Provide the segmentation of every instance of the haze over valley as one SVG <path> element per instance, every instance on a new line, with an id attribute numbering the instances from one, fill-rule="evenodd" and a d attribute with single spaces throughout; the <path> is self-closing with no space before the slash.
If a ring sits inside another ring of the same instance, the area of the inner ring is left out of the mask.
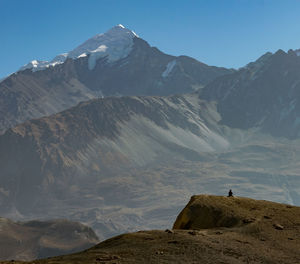
<path id="1" fill-rule="evenodd" d="M 165 250 L 155 248 L 156 257 L 148 257 L 147 261 L 163 261 L 158 257 L 164 254 L 166 262 L 174 260 L 171 252 L 180 252 L 191 242 L 190 253 L 184 252 L 177 263 L 192 263 L 200 251 L 213 264 L 219 252 L 223 263 L 247 263 L 252 259 L 241 254 L 235 241 L 244 241 L 242 248 L 252 254 L 254 263 L 275 263 L 276 258 L 286 259 L 288 264 L 298 260 L 295 253 L 299 244 L 295 234 L 299 233 L 300 179 L 300 50 L 291 46 L 288 51 L 271 49 L 243 66 L 236 69 L 210 65 L 190 56 L 167 54 L 143 37 L 145 33 L 118 24 L 100 32 L 65 52 L 63 47 L 60 53 L 48 60 L 35 58 L 0 80 L 0 260 L 30 260 L 72 253 L 93 247 L 82 253 L 54 259 L 55 263 L 70 263 L 84 259 L 94 262 L 139 263 L 150 253 L 145 249 L 154 247 L 152 240 Z M 200 30 L 189 35 L 190 40 L 180 36 L 180 43 L 197 40 Z M 266 255 L 261 257 L 257 244 L 266 241 L 262 247 Z M 273 244 L 278 237 L 288 240 L 282 244 Z M 233 189 L 234 197 L 226 197 L 229 189 Z M 193 251 L 197 251 L 193 257 L 187 257 Z M 226 238 L 230 242 L 224 250 Z M 57 38 L 55 44 L 64 40 Z"/>
<path id="2" fill-rule="evenodd" d="M 299 111 L 296 93 L 299 89 L 299 67 L 300 59 L 294 51 L 269 53 L 237 71 L 209 66 L 188 57 L 176 57 L 162 53 L 125 27 L 118 25 L 104 34 L 92 38 L 64 57 L 63 61 L 48 63 L 29 64 L 0 83 L 1 112 L 3 134 L 0 138 L 1 198 L 0 208 L 2 216 L 18 219 L 44 219 L 64 217 L 85 223 L 93 227 L 101 239 L 127 231 L 168 226 L 191 194 L 202 193 L 225 194 L 230 187 L 239 195 L 300 205 L 299 187 L 300 180 L 299 175 L 298 121 Z M 97 47 L 107 45 L 105 52 Z M 275 91 L 270 95 L 270 88 Z M 248 90 L 242 93 L 241 88 Z"/>

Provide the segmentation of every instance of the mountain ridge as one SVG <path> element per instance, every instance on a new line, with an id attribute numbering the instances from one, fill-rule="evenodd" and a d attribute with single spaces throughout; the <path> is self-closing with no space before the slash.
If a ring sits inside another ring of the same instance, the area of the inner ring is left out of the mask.
<path id="1" fill-rule="evenodd" d="M 75 49 L 74 56 L 87 50 L 86 54 L 74 59 L 64 56 L 56 58 L 61 62 L 38 71 L 26 69 L 13 74 L 0 82 L 0 131 L 4 132 L 8 128 L 28 120 L 60 112 L 81 102 L 105 96 L 144 95 L 167 95 L 189 93 L 201 88 L 210 81 L 218 76 L 232 72 L 231 70 L 206 65 L 186 56 L 175 57 L 163 53 L 126 29 L 119 27 L 113 29 L 123 33 L 110 38 L 110 32 L 95 37 L 100 38 L 99 42 L 84 45 L 89 47 Z M 169 63 L 173 63 L 171 68 Z"/>
<path id="2" fill-rule="evenodd" d="M 298 117 L 299 113 L 299 82 L 300 57 L 295 52 L 291 50 L 286 54 L 283 50 L 279 50 L 273 54 L 267 53 L 256 61 L 234 73 L 223 77 L 220 77 L 208 84 L 200 93 L 200 97 L 206 100 L 213 100 L 218 102 L 218 111 L 222 117 L 221 123 L 225 124 L 231 127 L 246 129 L 256 127 L 265 133 L 269 133 L 273 136 L 295 139 L 299 137 L 299 122 Z"/>
<path id="3" fill-rule="evenodd" d="M 134 32 L 124 27 L 124 26 L 120 24 L 113 27 L 105 33 L 98 34 L 89 39 L 74 49 L 69 52 L 60 54 L 54 57 L 50 62 L 46 61 L 42 61 L 34 60 L 20 68 L 19 72 L 29 68 L 33 71 L 43 70 L 50 67 L 54 67 L 59 64 L 63 64 L 66 59 L 75 59 L 88 56 L 89 54 L 89 69 L 92 70 L 95 66 L 97 59 L 103 57 L 108 57 L 108 61 L 112 62 L 118 60 L 127 56 L 130 52 L 132 48 L 133 42 L 133 38 L 138 38 L 138 35 Z"/>

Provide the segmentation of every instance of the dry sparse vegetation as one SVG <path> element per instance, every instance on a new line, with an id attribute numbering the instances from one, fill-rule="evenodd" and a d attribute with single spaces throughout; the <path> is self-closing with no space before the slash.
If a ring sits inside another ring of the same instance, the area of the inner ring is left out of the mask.
<path id="1" fill-rule="evenodd" d="M 96 263 L 204 263 L 226 263 L 230 264 L 241 263 L 300 263 L 300 208 L 283 204 L 237 197 L 229 197 L 201 195 L 194 196 L 178 217 L 174 225 L 174 229 L 162 231 L 157 230 L 149 231 L 142 231 L 134 233 L 121 235 L 107 240 L 88 250 L 79 253 L 42 260 L 38 260 L 28 263 L 43 264 Z M 227 222 L 228 217 L 236 220 Z M 283 228 L 275 228 L 279 225 Z"/>

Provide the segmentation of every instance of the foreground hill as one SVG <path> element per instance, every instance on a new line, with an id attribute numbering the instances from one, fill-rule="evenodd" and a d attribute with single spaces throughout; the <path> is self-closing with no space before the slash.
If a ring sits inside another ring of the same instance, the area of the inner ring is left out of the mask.
<path id="1" fill-rule="evenodd" d="M 11 75 L 4 80 L 0 82 L 0 131 L 30 119 L 52 114 L 62 111 L 75 105 L 82 101 L 105 96 L 136 95 L 161 95 L 180 94 L 192 92 L 202 87 L 215 78 L 232 71 L 224 68 L 212 67 L 186 56 L 177 57 L 168 55 L 153 47 L 130 30 L 118 25 L 103 34 L 96 35 L 68 53 L 55 57 L 52 62 L 45 62 L 34 60 L 19 71 Z"/>
<path id="2" fill-rule="evenodd" d="M 103 242 L 88 250 L 76 254 L 57 257 L 44 260 L 37 260 L 31 263 L 103 263 L 223 263 L 231 264 L 240 263 L 300 263 L 299 253 L 300 243 L 300 208 L 293 206 L 265 201 L 260 201 L 247 198 L 200 195 L 194 196 L 177 218 L 173 230 L 159 231 L 142 231 L 135 233 L 118 236 Z"/>
<path id="3" fill-rule="evenodd" d="M 43 258 L 63 254 L 68 254 L 88 248 L 96 244 L 99 240 L 92 229 L 82 224 L 65 220 L 38 221 L 18 222 L 14 222 L 5 218 L 0 218 L 0 259 L 4 260 L 7 259 L 12 259 L 29 260 L 39 258 Z"/>

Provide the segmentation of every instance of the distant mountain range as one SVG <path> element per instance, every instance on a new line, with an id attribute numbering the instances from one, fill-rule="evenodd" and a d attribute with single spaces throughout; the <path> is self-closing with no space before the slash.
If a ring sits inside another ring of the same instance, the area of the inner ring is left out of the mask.
<path id="1" fill-rule="evenodd" d="M 276 136 L 285 137 L 294 139 L 299 138 L 300 132 L 300 58 L 297 53 L 291 50 L 287 53 L 279 49 L 275 54 L 267 53 L 260 58 L 255 62 L 251 63 L 234 73 L 218 78 L 205 87 L 201 93 L 201 98 L 208 100 L 214 100 L 218 102 L 218 111 L 222 117 L 222 123 L 235 128 L 247 129 L 255 127 L 266 133 Z"/>
<path id="2" fill-rule="evenodd" d="M 142 95 L 165 95 L 189 93 L 201 88 L 217 77 L 234 71 L 228 69 L 210 66 L 186 56 L 177 57 L 165 54 L 149 44 L 134 33 L 118 24 L 107 32 L 95 36 L 76 48 L 71 52 L 59 55 L 50 62 L 35 60 L 24 66 L 17 72 L 8 77 L 0 83 L 0 131 L 30 119 L 52 114 L 62 111 L 82 101 L 105 96 Z"/>
<path id="3" fill-rule="evenodd" d="M 186 56 L 177 57 L 164 54 L 131 31 L 119 25 L 104 34 L 97 35 L 70 52 L 56 57 L 50 62 L 33 61 L 0 83 L 0 176 L 0 212 L 3 216 L 19 219 L 65 217 L 91 224 L 101 239 L 120 233 L 141 229 L 168 226 L 170 219 L 174 218 L 191 193 L 208 192 L 224 195 L 231 187 L 241 195 L 300 205 L 300 161 L 298 91 L 300 87 L 300 59 L 296 51 L 269 53 L 238 70 L 225 69 L 206 65 Z"/>

